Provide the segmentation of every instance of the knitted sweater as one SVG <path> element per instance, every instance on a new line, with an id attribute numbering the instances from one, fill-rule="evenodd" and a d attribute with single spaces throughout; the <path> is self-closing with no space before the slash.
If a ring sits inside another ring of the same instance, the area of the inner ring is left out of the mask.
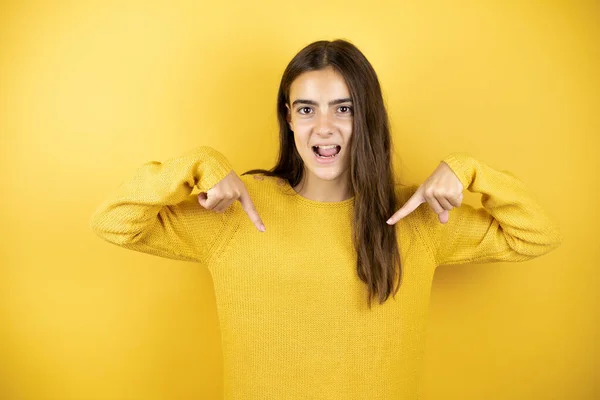
<path id="1" fill-rule="evenodd" d="M 89 225 L 102 239 L 128 249 L 168 258 L 196 262 L 209 270 L 213 278 L 222 338 L 225 399 L 361 399 L 417 399 L 423 356 L 426 318 L 433 275 L 437 265 L 508 261 L 525 261 L 549 252 L 560 244 L 562 236 L 557 225 L 540 206 L 521 181 L 508 172 L 496 170 L 465 153 L 452 153 L 444 159 L 463 184 L 464 188 L 481 194 L 482 209 L 465 204 L 450 211 L 448 223 L 442 224 L 426 202 L 391 228 L 397 231 L 403 271 L 402 283 L 397 294 L 381 305 L 374 299 L 370 310 L 366 300 L 367 286 L 357 275 L 355 250 L 351 240 L 354 197 L 340 202 L 319 202 L 302 197 L 283 179 L 258 175 L 240 175 L 266 228 L 265 232 L 258 231 L 237 200 L 223 213 L 206 210 L 198 204 L 194 186 L 204 193 L 233 170 L 227 159 L 213 148 L 203 146 L 163 162 L 151 161 L 144 164 L 95 210 Z M 419 186 L 397 185 L 398 210 Z"/>

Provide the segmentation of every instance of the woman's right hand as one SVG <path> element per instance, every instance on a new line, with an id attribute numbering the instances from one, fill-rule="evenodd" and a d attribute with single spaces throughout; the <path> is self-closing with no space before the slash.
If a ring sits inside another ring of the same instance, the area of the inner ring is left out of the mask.
<path id="1" fill-rule="evenodd" d="M 213 187 L 206 192 L 202 192 L 198 194 L 198 201 L 200 205 L 206 209 L 221 213 L 225 211 L 234 201 L 239 200 L 244 210 L 254 224 L 260 231 L 264 232 L 265 228 L 263 223 L 258 214 L 246 188 L 242 181 L 233 170 L 227 176 L 220 181 Z"/>

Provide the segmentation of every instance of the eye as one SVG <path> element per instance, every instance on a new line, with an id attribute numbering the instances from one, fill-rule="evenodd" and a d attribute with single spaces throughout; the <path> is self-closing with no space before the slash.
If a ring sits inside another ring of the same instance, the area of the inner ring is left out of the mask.
<path id="1" fill-rule="evenodd" d="M 348 110 L 344 112 L 344 111 L 341 113 L 351 114 L 352 112 L 352 107 L 348 106 L 341 106 L 339 107 L 340 111 L 342 109 L 346 109 Z"/>
<path id="2" fill-rule="evenodd" d="M 311 110 L 311 108 L 309 107 L 301 107 L 296 110 L 300 112 L 300 114 L 304 114 L 302 115 L 307 114 L 300 111 L 304 110 Z"/>

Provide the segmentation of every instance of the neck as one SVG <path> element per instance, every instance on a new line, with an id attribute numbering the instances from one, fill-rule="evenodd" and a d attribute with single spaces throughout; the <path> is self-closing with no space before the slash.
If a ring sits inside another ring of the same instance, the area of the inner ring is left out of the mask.
<path id="1" fill-rule="evenodd" d="M 334 180 L 323 180 L 305 171 L 301 180 L 293 189 L 300 195 L 310 200 L 324 202 L 338 202 L 350 199 L 353 195 L 348 179 L 348 175 L 346 171 Z"/>

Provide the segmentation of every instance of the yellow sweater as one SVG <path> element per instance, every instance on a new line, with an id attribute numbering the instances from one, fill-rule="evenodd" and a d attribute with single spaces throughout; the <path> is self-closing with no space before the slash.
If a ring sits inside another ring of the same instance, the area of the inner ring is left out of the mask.
<path id="1" fill-rule="evenodd" d="M 259 233 L 237 200 L 222 214 L 201 208 L 192 192 L 195 186 L 201 191 L 207 191 L 225 177 L 232 167 L 223 155 L 211 147 L 203 146 L 167 161 L 146 163 L 93 213 L 89 224 L 94 232 L 107 241 L 129 249 L 168 258 L 196 262 L 209 269 L 213 277 L 222 337 L 225 399 L 382 399 L 417 399 L 424 345 L 424 331 L 433 274 L 437 265 L 478 262 L 524 261 L 547 253 L 559 245 L 562 237 L 557 225 L 539 205 L 520 180 L 508 172 L 495 170 L 465 153 L 453 153 L 444 159 L 468 190 L 482 194 L 482 208 L 476 209 L 466 204 L 451 210 L 448 224 L 441 224 L 426 202 L 396 224 L 403 269 L 403 282 L 395 298 L 390 297 L 382 306 L 374 299 L 371 311 L 366 304 L 366 287 L 356 274 L 356 257 L 351 238 L 351 221 L 354 198 L 334 203 L 312 201 L 297 194 L 287 182 L 274 177 L 241 176 L 267 230 Z M 418 187 L 398 185 L 399 209 Z"/>

